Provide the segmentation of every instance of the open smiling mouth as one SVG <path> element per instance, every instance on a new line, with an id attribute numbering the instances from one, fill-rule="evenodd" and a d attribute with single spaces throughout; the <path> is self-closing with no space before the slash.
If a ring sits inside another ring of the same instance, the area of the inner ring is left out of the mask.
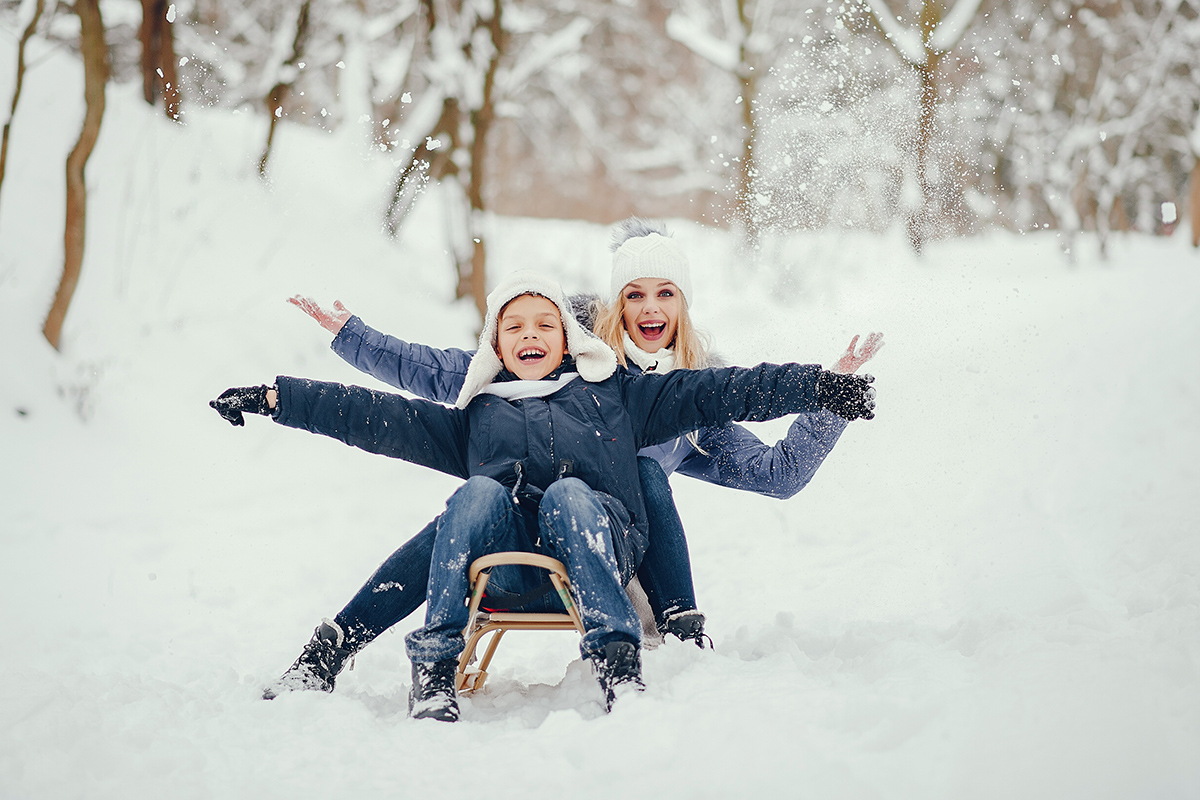
<path id="1" fill-rule="evenodd" d="M 656 340 L 661 338 L 666 328 L 666 323 L 661 321 L 640 323 L 639 322 L 638 327 L 643 337 L 649 340 Z"/>
<path id="2" fill-rule="evenodd" d="M 523 363 L 534 363 L 546 357 L 546 352 L 537 348 L 525 348 L 518 352 L 517 357 Z"/>

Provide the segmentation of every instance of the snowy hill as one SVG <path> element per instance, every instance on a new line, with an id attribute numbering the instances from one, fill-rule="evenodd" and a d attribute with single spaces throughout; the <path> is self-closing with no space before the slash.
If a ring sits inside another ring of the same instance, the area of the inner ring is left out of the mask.
<path id="1" fill-rule="evenodd" d="M 468 304 L 454 304 L 434 193 L 396 243 L 381 236 L 377 219 L 392 165 L 354 140 L 284 127 L 266 187 L 253 174 L 266 124 L 249 116 L 195 109 L 182 129 L 144 107 L 134 86 L 113 86 L 99 147 L 91 161 L 88 254 L 59 355 L 38 334 L 61 268 L 62 162 L 76 132 L 80 76 L 71 60 L 51 52 L 28 78 L 0 206 L 0 428 L 0 600 L 8 628 L 0 661 L 0 798 L 423 796 L 718 797 L 768 794 L 830 798 L 1187 798 L 1200 794 L 1200 507 L 1198 503 L 1200 258 L 1180 237 L 1119 239 L 1107 263 L 1084 251 L 1067 264 L 1052 233 L 939 243 L 918 261 L 895 239 L 811 234 L 780 243 L 752 270 L 727 234 L 679 222 L 676 236 L 695 259 L 696 315 L 731 361 L 833 361 L 853 334 L 883 329 L 888 344 L 868 369 L 878 377 L 879 417 L 853 425 L 808 489 L 786 503 L 673 478 L 715 652 L 671 643 L 645 654 L 647 691 L 606 715 L 569 634 L 509 636 L 486 692 L 463 702 L 463 721 L 451 727 L 406 719 L 408 671 L 400 628 L 362 652 L 333 695 L 300 694 L 262 703 L 260 689 L 291 662 L 321 617 L 333 615 L 384 557 L 437 513 L 457 481 L 255 419 L 235 431 L 206 406 L 220 390 L 289 374 L 370 384 L 328 351 L 328 334 L 283 301 L 296 292 L 342 301 L 376 327 L 429 344 L 470 347 L 475 319 Z M 529 266 L 556 274 L 569 289 L 598 289 L 607 281 L 607 228 L 566 221 L 496 219 L 489 222 L 494 275 Z M 756 428 L 773 440 L 782 423 Z"/>

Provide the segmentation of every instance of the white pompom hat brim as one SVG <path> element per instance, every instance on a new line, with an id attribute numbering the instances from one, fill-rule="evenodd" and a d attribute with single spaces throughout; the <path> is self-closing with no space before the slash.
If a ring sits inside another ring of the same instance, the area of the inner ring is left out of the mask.
<path id="1" fill-rule="evenodd" d="M 670 281 L 678 287 L 684 298 L 685 304 L 689 306 L 692 289 L 690 266 L 686 253 L 673 239 L 655 232 L 644 235 L 634 236 L 624 241 L 614 252 L 610 277 L 609 304 L 615 303 L 626 285 L 639 279 L 657 279 Z"/>

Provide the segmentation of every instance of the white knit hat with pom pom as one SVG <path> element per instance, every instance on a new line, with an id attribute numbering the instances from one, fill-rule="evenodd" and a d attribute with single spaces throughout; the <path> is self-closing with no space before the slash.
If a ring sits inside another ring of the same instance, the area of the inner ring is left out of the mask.
<path id="1" fill-rule="evenodd" d="M 671 238 L 666 226 L 636 217 L 630 217 L 620 223 L 614 232 L 612 240 L 613 258 L 608 303 L 615 303 L 624 287 L 630 282 L 645 278 L 668 280 L 675 284 L 683 295 L 686 304 L 690 307 L 691 283 L 690 266 L 685 251 Z"/>

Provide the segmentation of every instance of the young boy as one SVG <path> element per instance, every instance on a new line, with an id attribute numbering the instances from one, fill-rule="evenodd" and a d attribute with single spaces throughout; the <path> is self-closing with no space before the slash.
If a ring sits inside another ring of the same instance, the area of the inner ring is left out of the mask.
<path id="1" fill-rule="evenodd" d="M 873 392 L 865 379 L 831 374 L 814 365 L 764 365 L 751 369 L 680 370 L 663 376 L 636 376 L 618 367 L 612 350 L 576 323 L 557 284 L 532 272 L 516 273 L 491 293 L 479 349 L 472 359 L 455 408 L 359 388 L 279 376 L 276 386 L 230 389 L 211 405 L 234 425 L 242 424 L 242 411 L 273 415 L 279 423 L 330 436 L 362 449 L 418 463 L 469 479 L 450 499 L 438 526 L 431 565 L 425 626 L 407 636 L 406 646 L 413 663 L 412 716 L 454 721 L 458 716 L 453 677 L 466 623 L 467 566 L 478 556 L 507 549 L 541 552 L 561 560 L 567 567 L 585 630 L 580 652 L 595 665 L 608 708 L 621 688 L 641 689 L 638 619 L 622 587 L 632 577 L 646 548 L 646 524 L 638 477 L 637 450 L 705 426 L 736 420 L 763 420 L 824 407 L 851 419 L 872 414 Z M 526 568 L 506 567 L 493 570 L 488 593 L 521 595 L 542 582 Z"/>

